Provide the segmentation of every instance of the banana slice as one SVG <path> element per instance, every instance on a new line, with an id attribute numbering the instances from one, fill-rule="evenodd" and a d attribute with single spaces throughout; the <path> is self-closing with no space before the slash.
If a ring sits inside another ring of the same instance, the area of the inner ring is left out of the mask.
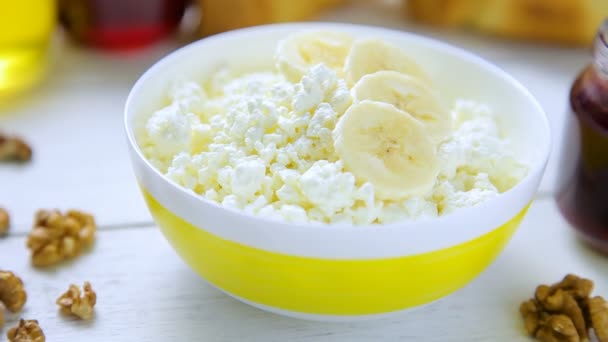
<path id="1" fill-rule="evenodd" d="M 292 82 L 299 82 L 301 78 L 308 70 L 312 66 L 319 63 L 323 63 L 341 74 L 347 56 L 352 44 L 353 38 L 346 33 L 325 31 L 305 31 L 291 35 L 278 43 L 277 49 L 275 55 L 275 62 L 279 70 Z"/>
<path id="2" fill-rule="evenodd" d="M 451 115 L 448 109 L 444 107 L 436 94 L 424 83 L 411 76 L 394 71 L 380 71 L 364 76 L 356 83 L 351 92 L 354 101 L 372 100 L 390 104 L 410 114 L 423 123 L 432 141 L 437 144 L 441 142 L 451 133 L 453 124 Z"/>
<path id="3" fill-rule="evenodd" d="M 345 62 L 345 67 L 344 71 L 348 82 L 352 85 L 365 75 L 384 70 L 391 70 L 407 74 L 428 82 L 430 78 L 424 72 L 421 67 L 400 48 L 378 39 L 362 39 L 354 42 Z"/>
<path id="4" fill-rule="evenodd" d="M 402 199 L 415 195 L 425 195 L 432 189 L 439 170 L 439 165 L 435 146 L 427 136 L 423 124 L 407 113 L 389 104 L 368 100 L 364 100 L 351 106 L 339 120 L 334 130 L 334 146 L 335 150 L 347 169 L 355 175 L 360 181 L 368 181 L 373 184 L 377 195 L 380 199 L 397 200 Z"/>

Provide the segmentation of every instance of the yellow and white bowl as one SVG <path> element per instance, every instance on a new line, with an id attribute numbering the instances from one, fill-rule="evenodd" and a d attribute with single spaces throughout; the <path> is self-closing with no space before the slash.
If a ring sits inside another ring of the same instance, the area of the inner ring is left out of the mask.
<path id="1" fill-rule="evenodd" d="M 191 44 L 172 53 L 154 65 L 137 81 L 128 98 L 125 111 L 125 122 L 133 169 L 151 213 L 169 242 L 186 263 L 217 288 L 242 301 L 266 310 L 295 317 L 322 320 L 344 320 L 373 317 L 401 311 L 434 301 L 463 287 L 477 276 L 501 253 L 522 220 L 539 186 L 550 152 L 550 130 L 544 111 L 530 93 L 514 79 L 493 65 L 467 52 L 440 42 L 409 33 L 379 28 L 344 24 L 309 23 L 305 24 L 277 24 L 243 29 L 216 35 Z M 288 34 L 303 29 L 333 29 L 348 32 L 357 37 L 374 36 L 401 46 L 427 69 L 444 97 L 450 102 L 461 97 L 486 102 L 494 108 L 504 133 L 512 139 L 518 157 L 530 165 L 528 175 L 512 189 L 477 206 L 462 209 L 442 217 L 375 226 L 327 226 L 319 224 L 297 224 L 271 220 L 220 206 L 180 187 L 161 174 L 146 160 L 135 139 L 135 131 L 143 125 L 142 116 L 162 107 L 168 82 L 178 76 L 201 80 L 220 65 L 226 65 L 237 69 L 271 65 L 276 42 Z"/>

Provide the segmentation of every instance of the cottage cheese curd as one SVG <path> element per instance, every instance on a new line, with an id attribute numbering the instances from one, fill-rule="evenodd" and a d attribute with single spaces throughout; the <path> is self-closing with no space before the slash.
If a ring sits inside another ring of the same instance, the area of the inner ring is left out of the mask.
<path id="1" fill-rule="evenodd" d="M 174 82 L 168 89 L 168 105 L 145 117 L 145 129 L 138 133 L 138 140 L 146 157 L 171 180 L 209 200 L 256 215 L 296 222 L 311 222 L 360 224 L 387 223 L 403 220 L 438 216 L 483 202 L 514 186 L 526 173 L 526 167 L 511 156 L 508 140 L 502 138 L 491 109 L 483 104 L 465 100 L 457 101 L 451 110 L 454 126 L 451 136 L 438 146 L 440 169 L 433 189 L 423 196 L 413 196 L 404 200 L 396 201 L 378 199 L 373 185 L 356 178 L 345 166 L 335 153 L 332 132 L 338 120 L 352 103 L 350 88 L 336 71 L 322 64 L 314 64 L 298 82 L 292 84 L 282 73 L 271 71 L 234 75 L 228 70 L 219 70 L 204 84 L 187 81 Z"/>

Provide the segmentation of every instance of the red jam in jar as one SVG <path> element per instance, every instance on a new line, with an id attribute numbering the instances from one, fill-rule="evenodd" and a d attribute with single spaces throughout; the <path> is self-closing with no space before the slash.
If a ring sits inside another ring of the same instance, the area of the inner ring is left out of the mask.
<path id="1" fill-rule="evenodd" d="M 606 21 L 600 30 L 594 48 L 594 61 L 581 72 L 571 88 L 570 101 L 572 115 L 568 115 L 565 129 L 566 137 L 562 150 L 561 177 L 556 198 L 558 206 L 564 216 L 579 234 L 582 239 L 599 251 L 608 255 L 608 21 Z"/>
<path id="2" fill-rule="evenodd" d="M 177 28 L 184 14 L 187 5 L 190 0 L 60 0 L 60 19 L 69 34 L 76 40 L 82 43 L 106 49 L 118 49 L 122 50 L 137 48 L 148 45 L 163 38 Z"/>

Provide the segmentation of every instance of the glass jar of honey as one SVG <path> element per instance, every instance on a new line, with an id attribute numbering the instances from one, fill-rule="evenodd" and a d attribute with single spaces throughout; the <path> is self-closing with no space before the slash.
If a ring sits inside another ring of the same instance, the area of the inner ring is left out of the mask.
<path id="1" fill-rule="evenodd" d="M 78 42 L 86 45 L 104 49 L 117 50 L 128 50 L 143 47 L 155 42 L 177 29 L 188 5 L 191 0 L 59 0 L 61 22 L 71 37 Z"/>
<path id="2" fill-rule="evenodd" d="M 0 101 L 4 101 L 8 98 L 24 90 L 37 83 L 44 75 L 48 65 L 51 38 L 56 26 L 56 9 L 55 0 L 0 0 Z"/>
<path id="3" fill-rule="evenodd" d="M 571 87 L 569 102 L 570 102 L 571 114 L 567 116 L 560 169 L 560 176 L 556 198 L 559 209 L 581 238 L 597 250 L 608 255 L 608 19 L 600 29 L 594 46 L 593 61 L 583 69 Z"/>

